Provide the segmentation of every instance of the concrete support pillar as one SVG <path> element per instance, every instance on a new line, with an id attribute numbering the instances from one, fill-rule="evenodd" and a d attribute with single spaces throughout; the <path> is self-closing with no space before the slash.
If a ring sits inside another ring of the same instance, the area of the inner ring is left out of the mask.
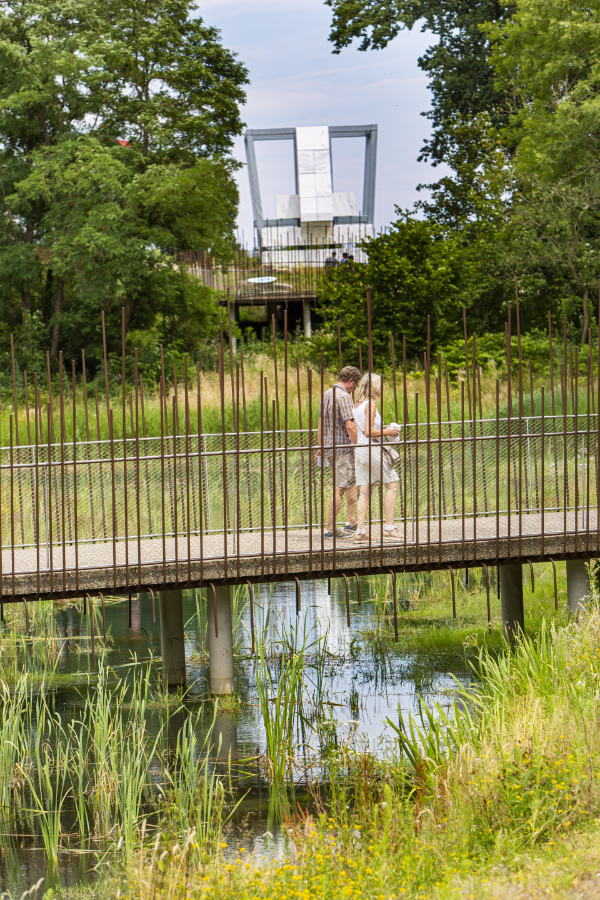
<path id="1" fill-rule="evenodd" d="M 184 636 L 182 590 L 172 590 L 170 591 L 161 591 L 159 599 L 162 661 L 164 682 L 167 687 L 175 687 L 185 685 L 186 681 L 185 646 Z"/>
<path id="2" fill-rule="evenodd" d="M 524 632 L 524 615 L 522 569 L 522 565 L 519 563 L 503 564 L 499 566 L 500 576 L 501 610 L 504 636 L 513 644 L 519 632 Z"/>
<path id="3" fill-rule="evenodd" d="M 237 354 L 237 339 L 233 333 L 233 326 L 239 323 L 239 305 L 234 302 L 231 305 L 232 338 L 232 343 L 231 350 L 234 355 Z"/>
<path id="4" fill-rule="evenodd" d="M 303 315 L 303 329 L 304 337 L 308 338 L 312 337 L 312 327 L 311 316 L 310 301 L 306 299 L 303 302 L 303 307 L 302 311 Z"/>
<path id="5" fill-rule="evenodd" d="M 231 595 L 231 586 L 216 586 L 216 597 L 218 632 L 218 637 L 215 636 L 215 627 L 212 590 L 208 591 L 207 596 L 208 643 L 211 691 L 213 695 L 234 694 L 233 635 Z"/>
<path id="6" fill-rule="evenodd" d="M 588 561 L 579 559 L 567 559 L 566 564 L 567 591 L 569 611 L 571 616 L 576 616 L 580 610 L 584 608 L 584 600 L 590 595 L 590 584 L 588 572 L 586 567 Z"/>

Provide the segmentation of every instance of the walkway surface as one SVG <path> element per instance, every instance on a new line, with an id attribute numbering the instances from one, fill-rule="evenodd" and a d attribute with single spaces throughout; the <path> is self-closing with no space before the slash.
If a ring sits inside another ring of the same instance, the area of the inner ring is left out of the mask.
<path id="1" fill-rule="evenodd" d="M 80 595 L 86 591 L 120 592 L 145 588 L 161 589 L 165 584 L 183 586 L 225 581 L 307 578 L 353 572 L 364 574 L 374 570 L 426 569 L 502 563 L 512 559 L 550 560 L 576 554 L 592 557 L 600 555 L 597 509 L 589 509 L 589 528 L 586 509 L 565 516 L 562 512 L 545 513 L 542 530 L 542 514 L 516 515 L 509 517 L 482 516 L 475 519 L 455 519 L 442 521 L 440 541 L 439 521 L 419 521 L 418 538 L 414 521 L 408 524 L 405 543 L 403 525 L 397 525 L 399 536 L 381 541 L 380 524 L 373 525 L 370 542 L 358 543 L 351 537 L 322 540 L 321 529 L 293 528 L 286 534 L 281 530 L 263 532 L 243 532 L 240 537 L 229 534 L 226 546 L 222 535 L 202 535 L 179 537 L 176 547 L 173 537 L 111 542 L 81 543 L 76 547 L 55 545 L 51 553 L 47 546 L 36 548 L 2 551 L 2 593 L 5 598 Z"/>

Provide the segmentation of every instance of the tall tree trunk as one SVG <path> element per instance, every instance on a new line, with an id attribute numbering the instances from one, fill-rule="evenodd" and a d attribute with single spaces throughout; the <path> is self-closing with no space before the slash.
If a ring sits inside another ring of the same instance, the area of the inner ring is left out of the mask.
<path id="1" fill-rule="evenodd" d="M 55 302 L 55 311 L 54 315 L 55 321 L 53 328 L 51 348 L 50 354 L 54 358 L 58 357 L 58 350 L 60 334 L 60 317 L 63 308 L 64 288 L 64 279 L 58 278 L 56 283 Z"/>
<path id="2" fill-rule="evenodd" d="M 587 286 L 583 286 L 583 306 L 584 318 L 581 343 L 584 348 L 586 341 L 588 337 L 589 322 L 588 301 L 588 290 Z"/>
<path id="3" fill-rule="evenodd" d="M 23 309 L 30 313 L 31 310 L 31 305 L 32 299 L 31 292 L 28 287 L 23 286 L 22 291 L 22 303 Z M 34 233 L 33 225 L 28 222 L 25 235 L 25 243 L 30 246 L 33 243 Z"/>

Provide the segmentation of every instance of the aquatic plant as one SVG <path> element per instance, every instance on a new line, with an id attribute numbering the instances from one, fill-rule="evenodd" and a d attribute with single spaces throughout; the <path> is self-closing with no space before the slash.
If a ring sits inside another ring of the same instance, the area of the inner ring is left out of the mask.
<path id="1" fill-rule="evenodd" d="M 255 677 L 266 742 L 267 772 L 273 784 L 282 788 L 288 772 L 293 783 L 292 760 L 293 735 L 297 711 L 297 690 L 303 676 L 305 644 L 300 647 L 281 654 L 278 680 L 273 679 L 267 660 L 264 643 L 259 640 L 255 668 Z"/>

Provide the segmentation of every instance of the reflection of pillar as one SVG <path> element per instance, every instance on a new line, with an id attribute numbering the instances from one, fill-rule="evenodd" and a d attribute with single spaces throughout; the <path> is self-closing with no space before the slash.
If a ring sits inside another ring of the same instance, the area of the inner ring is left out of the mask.
<path id="1" fill-rule="evenodd" d="M 141 629 L 141 600 L 142 594 L 138 593 L 136 594 L 132 594 L 131 611 L 131 628 L 135 633 L 139 633 Z"/>
<path id="2" fill-rule="evenodd" d="M 312 329 L 311 316 L 310 301 L 306 298 L 303 302 L 303 329 L 304 337 L 309 339 L 312 335 Z"/>
<path id="3" fill-rule="evenodd" d="M 587 568 L 587 561 L 579 559 L 568 559 L 566 563 L 567 591 L 569 611 L 572 616 L 576 616 L 580 610 L 584 609 L 584 600 L 590 595 L 590 583 Z"/>
<path id="4" fill-rule="evenodd" d="M 176 750 L 178 739 L 181 731 L 189 715 L 188 710 L 180 706 L 177 710 L 168 710 L 166 732 L 168 749 L 172 751 Z"/>
<path id="5" fill-rule="evenodd" d="M 215 719 L 215 723 L 213 733 L 213 757 L 216 763 L 217 772 L 227 772 L 229 767 L 229 760 L 234 761 L 237 755 L 237 727 L 235 717 L 232 713 L 218 711 Z"/>
<path id="6" fill-rule="evenodd" d="M 232 621 L 231 590 L 230 586 L 216 586 L 216 596 L 218 637 L 215 636 L 215 628 L 212 591 L 208 593 L 207 612 L 207 625 L 211 692 L 215 695 L 234 693 L 233 636 Z"/>
<path id="7" fill-rule="evenodd" d="M 504 636 L 513 644 L 519 632 L 524 632 L 524 616 L 522 570 L 522 565 L 518 563 L 500 565 L 501 611 Z"/>
<path id="8" fill-rule="evenodd" d="M 160 618 L 163 677 L 166 686 L 171 687 L 184 685 L 186 681 L 185 646 L 183 620 L 182 590 L 160 591 Z"/>

